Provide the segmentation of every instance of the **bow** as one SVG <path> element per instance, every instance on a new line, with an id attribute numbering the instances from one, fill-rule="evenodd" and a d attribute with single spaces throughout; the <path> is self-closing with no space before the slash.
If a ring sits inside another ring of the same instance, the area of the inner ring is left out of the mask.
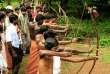
<path id="1" fill-rule="evenodd" d="M 97 47 L 96 56 L 98 56 L 99 43 L 98 41 L 99 39 L 97 29 L 95 21 L 93 18 L 93 17 L 89 10 L 86 2 L 85 1 L 85 5 L 89 12 L 92 20 L 93 21 L 96 34 L 97 40 Z M 95 65 L 96 61 L 95 59 L 92 67 L 90 71 L 89 70 L 89 74 L 91 74 L 92 71 Z"/>

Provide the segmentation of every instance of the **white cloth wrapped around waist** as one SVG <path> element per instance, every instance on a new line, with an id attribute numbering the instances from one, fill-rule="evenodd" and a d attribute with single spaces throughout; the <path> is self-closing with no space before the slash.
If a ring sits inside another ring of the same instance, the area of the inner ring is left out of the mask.
<path id="1" fill-rule="evenodd" d="M 53 69 L 59 69 L 60 67 L 61 61 L 60 60 L 60 56 L 53 56 Z"/>

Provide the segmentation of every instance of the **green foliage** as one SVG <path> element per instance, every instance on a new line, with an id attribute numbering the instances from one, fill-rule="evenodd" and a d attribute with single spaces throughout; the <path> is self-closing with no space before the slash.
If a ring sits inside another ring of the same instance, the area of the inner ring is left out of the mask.
<path id="1" fill-rule="evenodd" d="M 99 41 L 99 42 L 101 46 L 105 46 L 109 47 L 110 45 L 110 35 L 108 36 L 103 36 L 105 35 L 101 36 L 101 37 Z"/>

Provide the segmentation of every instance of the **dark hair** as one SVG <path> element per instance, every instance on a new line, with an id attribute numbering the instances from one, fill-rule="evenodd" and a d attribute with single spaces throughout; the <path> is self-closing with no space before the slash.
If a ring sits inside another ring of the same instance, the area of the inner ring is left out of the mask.
<path id="1" fill-rule="evenodd" d="M 44 13 L 50 12 L 48 8 L 46 6 L 44 9 Z"/>
<path id="2" fill-rule="evenodd" d="M 8 5 L 11 5 L 9 2 Z"/>
<path id="3" fill-rule="evenodd" d="M 56 32 L 52 30 L 49 30 L 45 32 L 44 37 L 45 40 L 50 37 L 54 38 L 57 34 Z"/>
<path id="4" fill-rule="evenodd" d="M 37 9 L 41 9 L 38 5 L 36 8 Z"/>
<path id="5" fill-rule="evenodd" d="M 35 17 L 36 22 L 40 22 L 39 21 L 44 19 L 44 16 L 41 14 L 36 15 L 36 19 Z"/>
<path id="6" fill-rule="evenodd" d="M 45 48 L 49 50 L 52 50 L 50 49 L 58 45 L 59 44 L 57 40 L 54 38 L 50 38 L 52 37 L 48 38 L 45 40 Z"/>
<path id="7" fill-rule="evenodd" d="M 0 32 L 3 31 L 3 28 L 0 24 Z"/>
<path id="8" fill-rule="evenodd" d="M 29 6 L 27 6 L 26 9 L 31 9 L 31 7 Z"/>
<path id="9" fill-rule="evenodd" d="M 1 11 L 6 11 L 6 9 L 5 8 L 1 8 Z"/>
<path id="10" fill-rule="evenodd" d="M 24 6 L 22 3 L 20 6 L 20 8 Z"/>
<path id="11" fill-rule="evenodd" d="M 21 11 L 22 11 L 26 12 L 27 10 L 24 6 L 22 9 L 21 7 Z"/>
<path id="12" fill-rule="evenodd" d="M 58 18 L 58 16 L 54 14 L 52 14 L 52 18 Z"/>
<path id="13" fill-rule="evenodd" d="M 42 34 L 46 31 L 47 31 L 49 27 L 45 25 L 44 25 L 40 27 L 40 33 Z"/>
<path id="14" fill-rule="evenodd" d="M 17 8 L 16 6 L 15 11 L 19 10 L 18 6 Z"/>
<path id="15" fill-rule="evenodd" d="M 43 17 L 46 19 L 52 19 L 52 16 L 49 14 L 47 14 Z"/>
<path id="16" fill-rule="evenodd" d="M 13 11 L 10 9 L 6 9 L 6 14 L 10 13 L 11 12 Z"/>
<path id="17" fill-rule="evenodd" d="M 0 14 L 0 23 L 2 18 L 3 19 L 5 16 L 5 14 L 1 13 Z"/>
<path id="18" fill-rule="evenodd" d="M 9 16 L 9 19 L 11 23 L 14 23 L 12 22 L 18 18 L 19 17 L 15 14 L 13 14 Z"/>

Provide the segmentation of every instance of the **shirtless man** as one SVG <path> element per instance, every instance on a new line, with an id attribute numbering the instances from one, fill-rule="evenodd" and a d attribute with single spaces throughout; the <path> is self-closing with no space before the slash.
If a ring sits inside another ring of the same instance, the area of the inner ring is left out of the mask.
<path id="1" fill-rule="evenodd" d="M 39 62 L 39 73 L 42 74 L 52 74 L 53 72 L 53 56 L 65 56 L 63 57 L 62 58 L 62 59 L 70 54 L 71 53 L 63 52 L 55 52 L 59 50 L 56 50 L 61 48 L 58 48 L 57 44 L 58 46 L 58 42 L 55 38 L 49 37 L 47 38 L 43 41 L 42 39 L 42 41 L 38 43 L 39 57 L 40 57 Z M 75 58 L 70 58 L 66 61 L 73 61 L 71 62 L 77 61 L 78 62 L 87 60 L 91 60 L 97 58 L 96 56 L 94 57 L 80 58 L 79 58 L 76 60 L 71 60 Z M 46 36 L 46 33 L 43 35 Z M 79 52 L 83 52 L 81 51 L 76 51 Z M 71 50 L 73 50 L 72 48 Z M 64 53 L 66 54 L 63 54 Z"/>
<path id="2" fill-rule="evenodd" d="M 54 28 L 68 28 L 68 26 L 63 26 L 52 24 L 52 16 L 49 14 L 47 14 L 43 17 L 45 17 L 45 19 L 42 25 L 46 25 L 53 29 Z"/>

